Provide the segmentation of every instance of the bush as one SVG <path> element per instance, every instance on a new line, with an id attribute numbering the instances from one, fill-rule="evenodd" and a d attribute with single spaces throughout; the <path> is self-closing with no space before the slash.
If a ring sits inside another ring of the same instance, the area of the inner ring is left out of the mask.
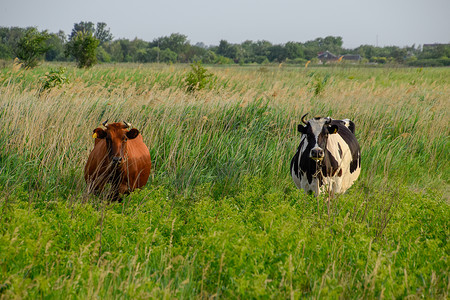
<path id="1" fill-rule="evenodd" d="M 288 64 L 295 64 L 302 65 L 304 66 L 307 62 L 307 60 L 302 58 L 296 58 L 292 59 L 286 59 L 285 63 Z"/>
<path id="2" fill-rule="evenodd" d="M 370 62 L 375 62 L 380 64 L 384 64 L 388 61 L 386 57 L 372 57 L 370 60 Z"/>
<path id="3" fill-rule="evenodd" d="M 310 76 L 312 77 L 308 84 L 310 85 L 310 91 L 312 91 L 313 92 L 315 96 L 317 96 L 323 92 L 327 84 L 330 77 L 330 74 L 326 74 L 323 77 L 319 74 L 312 73 Z"/>
<path id="4" fill-rule="evenodd" d="M 215 61 L 216 64 L 234 64 L 234 61 L 231 59 L 227 57 L 225 57 L 221 55 L 217 55 L 217 57 Z"/>
<path id="5" fill-rule="evenodd" d="M 55 87 L 59 87 L 63 85 L 64 84 L 69 82 L 68 78 L 65 76 L 66 68 L 62 67 L 61 67 L 57 70 L 53 70 L 52 68 L 49 72 L 48 71 L 42 79 L 41 77 L 41 84 L 40 93 L 41 93 L 46 90 L 51 89 Z"/>
<path id="6" fill-rule="evenodd" d="M 216 79 L 216 77 L 205 69 L 199 61 L 195 63 L 191 64 L 191 71 L 186 75 L 185 80 L 184 78 L 187 91 L 190 92 L 206 88 L 213 89 Z"/>
<path id="7" fill-rule="evenodd" d="M 410 66 L 431 67 L 437 67 L 450 66 L 450 58 L 442 57 L 444 58 L 434 59 L 420 59 L 409 61 L 408 64 Z"/>

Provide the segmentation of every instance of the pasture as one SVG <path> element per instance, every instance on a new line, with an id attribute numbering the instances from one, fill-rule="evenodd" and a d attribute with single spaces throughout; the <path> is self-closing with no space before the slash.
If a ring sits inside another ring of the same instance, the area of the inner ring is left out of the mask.
<path id="1" fill-rule="evenodd" d="M 187 93 L 184 82 L 189 65 L 101 65 L 89 70 L 67 67 L 68 83 L 42 90 L 47 72 L 58 67 L 49 64 L 27 71 L 8 66 L 0 70 L 0 268 L 0 296 L 7 298 L 238 298 L 448 298 L 450 286 L 449 259 L 450 95 L 450 68 L 374 68 L 332 67 L 312 68 L 276 66 L 216 66 L 207 68 L 214 75 L 205 89 Z M 315 115 L 352 119 L 356 125 L 356 134 L 362 150 L 362 172 L 354 187 L 334 199 L 329 213 L 323 197 L 318 200 L 297 190 L 290 175 L 289 165 L 300 141 L 297 125 L 305 112 Z M 83 169 L 93 144 L 92 131 L 108 118 L 110 122 L 126 120 L 141 131 L 152 157 L 152 174 L 146 187 L 125 197 L 122 203 L 109 203 L 102 198 L 87 195 Z"/>

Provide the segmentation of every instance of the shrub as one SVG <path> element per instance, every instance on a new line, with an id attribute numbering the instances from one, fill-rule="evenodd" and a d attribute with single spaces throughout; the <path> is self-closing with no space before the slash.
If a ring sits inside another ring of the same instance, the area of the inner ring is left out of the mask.
<path id="1" fill-rule="evenodd" d="M 324 74 L 326 75 L 322 77 L 320 74 L 316 74 L 313 73 L 310 75 L 312 78 L 309 82 L 310 87 L 310 91 L 313 91 L 314 95 L 317 96 L 323 92 L 327 84 L 330 77 L 330 74 Z"/>
<path id="2" fill-rule="evenodd" d="M 51 89 L 55 87 L 59 87 L 66 83 L 70 82 L 69 81 L 65 74 L 67 68 L 61 67 L 57 70 L 53 70 L 52 68 L 49 72 L 48 71 L 42 79 L 41 77 L 41 82 L 40 93 L 41 93 L 46 90 Z"/>
<path id="3" fill-rule="evenodd" d="M 387 63 L 388 59 L 385 57 L 372 57 L 370 60 L 370 62 L 374 62 L 376 63 L 383 64 Z"/>
<path id="4" fill-rule="evenodd" d="M 199 61 L 195 63 L 191 64 L 191 70 L 186 76 L 184 80 L 187 91 L 190 92 L 206 88 L 213 89 L 214 85 L 217 78 L 206 69 L 202 65 Z"/>
<path id="5" fill-rule="evenodd" d="M 432 67 L 437 67 L 450 66 L 450 58 L 442 57 L 444 58 L 434 59 L 418 59 L 409 61 L 408 64 L 410 66 Z"/>

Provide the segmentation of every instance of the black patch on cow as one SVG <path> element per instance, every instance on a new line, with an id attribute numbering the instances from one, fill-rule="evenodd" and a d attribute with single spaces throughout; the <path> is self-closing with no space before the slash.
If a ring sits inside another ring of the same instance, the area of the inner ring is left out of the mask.
<path id="1" fill-rule="evenodd" d="M 343 154 L 343 153 L 340 143 L 338 143 L 338 152 L 341 159 Z"/>
<path id="2" fill-rule="evenodd" d="M 343 176 L 342 175 L 342 169 L 340 169 L 337 175 L 339 177 Z"/>
<path id="3" fill-rule="evenodd" d="M 311 127 L 308 123 L 306 137 L 306 139 L 303 139 L 303 142 L 307 142 L 307 146 L 306 146 L 304 151 L 299 158 L 300 160 L 300 169 L 306 174 L 309 185 L 310 184 L 312 183 L 313 176 L 316 172 L 317 170 L 317 166 L 316 162 L 309 157 L 311 149 L 313 148 L 316 142 L 315 137 L 312 132 Z M 299 151 L 301 148 L 300 146 Z"/>
<path id="4" fill-rule="evenodd" d="M 350 131 L 354 134 L 355 132 L 355 126 L 354 121 L 353 123 L 350 119 L 349 123 L 349 127 L 348 127 Z"/>
<path id="5" fill-rule="evenodd" d="M 334 174 L 337 170 L 339 166 L 337 161 L 333 156 L 328 150 L 325 151 L 325 155 L 324 158 L 322 162 L 322 173 L 324 177 L 333 176 Z"/>
<path id="6" fill-rule="evenodd" d="M 301 174 L 298 169 L 299 164 L 299 160 L 300 150 L 302 148 L 304 141 L 305 140 L 302 140 L 299 145 L 297 149 L 297 151 L 293 158 L 292 158 L 290 166 L 290 170 L 294 169 L 294 174 L 298 177 L 300 178 L 301 176 Z"/>
<path id="7" fill-rule="evenodd" d="M 309 184 L 313 183 L 312 182 L 313 176 L 316 172 L 317 170 L 316 166 L 316 162 L 309 157 L 309 151 L 305 151 L 301 156 L 300 159 L 300 167 L 302 171 L 306 173 L 306 176 Z"/>
<path id="8" fill-rule="evenodd" d="M 338 133 L 343 139 L 346 143 L 349 146 L 352 157 L 352 159 L 350 163 L 350 172 L 353 173 L 360 165 L 360 148 L 358 143 L 354 134 L 350 129 L 352 127 L 354 131 L 355 126 L 353 122 L 350 121 L 350 128 L 346 127 L 342 121 L 338 120 L 333 120 L 331 124 L 336 124 L 339 128 Z"/>

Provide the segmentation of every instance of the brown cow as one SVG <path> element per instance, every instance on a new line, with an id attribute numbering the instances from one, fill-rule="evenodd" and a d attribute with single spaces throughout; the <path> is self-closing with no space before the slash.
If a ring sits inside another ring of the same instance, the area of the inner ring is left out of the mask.
<path id="1" fill-rule="evenodd" d="M 95 143 L 94 148 L 90 154 L 86 165 L 84 175 L 88 188 L 88 192 L 98 194 L 103 190 L 106 183 L 111 183 L 111 189 L 109 197 L 113 200 L 120 200 L 120 194 L 131 193 L 134 189 L 143 187 L 147 183 L 151 168 L 151 160 L 149 151 L 143 140 L 142 136 L 136 128 L 128 129 L 131 126 L 127 122 L 107 124 L 106 120 L 102 125 L 107 129 L 97 128 L 93 131 L 94 133 Z"/>

